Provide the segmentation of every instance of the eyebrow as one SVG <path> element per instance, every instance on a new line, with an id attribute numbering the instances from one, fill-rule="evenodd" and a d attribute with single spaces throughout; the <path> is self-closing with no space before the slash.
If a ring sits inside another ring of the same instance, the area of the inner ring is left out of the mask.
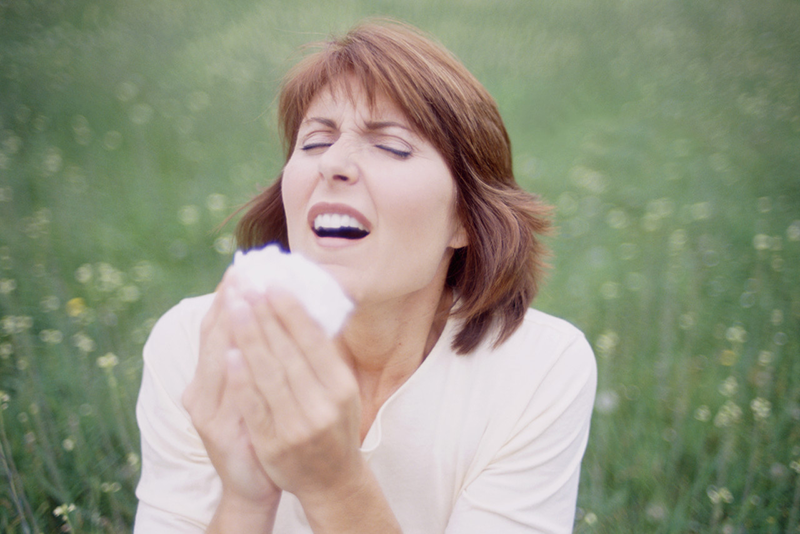
<path id="1" fill-rule="evenodd" d="M 365 123 L 366 131 L 375 131 L 393 127 L 401 128 L 408 131 L 412 131 L 411 128 L 404 124 L 396 121 L 369 121 Z M 333 120 L 322 117 L 309 117 L 303 121 L 303 124 L 312 122 L 316 122 L 333 129 L 337 129 L 338 125 Z"/>
<path id="2" fill-rule="evenodd" d="M 317 122 L 323 125 L 333 129 L 338 128 L 336 124 L 333 120 L 325 118 L 319 117 L 310 117 L 304 120 L 303 120 L 301 124 L 306 124 L 312 122 Z"/>
<path id="3" fill-rule="evenodd" d="M 372 131 L 395 127 L 410 131 L 412 130 L 409 127 L 402 123 L 394 121 L 370 121 L 366 123 L 367 131 Z"/>

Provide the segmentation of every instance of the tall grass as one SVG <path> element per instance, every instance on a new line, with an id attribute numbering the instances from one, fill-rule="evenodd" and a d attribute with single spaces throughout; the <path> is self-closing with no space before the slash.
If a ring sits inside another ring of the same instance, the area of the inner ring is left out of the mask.
<path id="1" fill-rule="evenodd" d="M 592 434 L 583 469 L 576 532 L 684 533 L 800 532 L 800 178 L 800 3 L 789 0 L 707 2 L 566 0 L 559 2 L 343 2 L 334 4 L 204 0 L 113 3 L 13 0 L 0 3 L 0 472 L 0 532 L 129 532 L 134 510 L 140 458 L 134 407 L 141 370 L 140 350 L 154 320 L 182 297 L 212 291 L 232 253 L 231 225 L 216 230 L 225 217 L 273 178 L 281 166 L 281 150 L 274 126 L 274 92 L 280 76 L 296 58 L 296 45 L 342 30 L 370 13 L 400 17 L 429 31 L 455 52 L 496 96 L 513 140 L 518 180 L 558 207 L 552 275 L 535 305 L 577 323 L 586 333 L 598 354 L 600 381 Z"/>

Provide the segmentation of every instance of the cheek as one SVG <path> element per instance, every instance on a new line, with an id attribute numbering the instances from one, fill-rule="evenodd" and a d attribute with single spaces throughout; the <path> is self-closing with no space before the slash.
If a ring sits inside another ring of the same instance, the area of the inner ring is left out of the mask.
<path id="1" fill-rule="evenodd" d="M 380 197 L 386 201 L 385 212 L 391 212 L 393 220 L 404 228 L 410 239 L 417 239 L 422 235 L 430 237 L 432 232 L 442 235 L 452 227 L 455 197 L 454 185 L 448 174 L 446 177 L 437 177 L 430 179 L 408 179 L 404 181 L 393 181 L 388 185 L 383 185 Z"/>
<path id="2" fill-rule="evenodd" d="M 297 181 L 288 179 L 284 176 L 281 186 L 281 193 L 286 221 L 286 226 L 289 249 L 294 250 L 301 245 L 301 233 L 305 223 L 305 213 L 303 207 L 302 196 L 303 192 Z"/>
<path id="3" fill-rule="evenodd" d="M 304 198 L 308 197 L 308 192 L 309 184 L 304 183 L 299 177 L 304 175 L 290 161 L 285 167 L 282 175 L 281 190 L 282 200 L 290 232 L 292 225 L 297 224 L 298 218 L 302 218 L 302 209 Z"/>

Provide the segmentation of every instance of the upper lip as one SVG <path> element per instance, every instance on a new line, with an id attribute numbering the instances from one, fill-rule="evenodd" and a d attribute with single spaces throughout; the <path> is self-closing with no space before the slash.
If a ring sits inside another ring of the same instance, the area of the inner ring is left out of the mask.
<path id="1" fill-rule="evenodd" d="M 370 232 L 372 228 L 371 224 L 363 214 L 354 208 L 345 204 L 321 202 L 312 206 L 308 214 L 308 224 L 313 230 L 316 217 L 322 214 L 335 214 L 348 215 L 354 218 Z"/>

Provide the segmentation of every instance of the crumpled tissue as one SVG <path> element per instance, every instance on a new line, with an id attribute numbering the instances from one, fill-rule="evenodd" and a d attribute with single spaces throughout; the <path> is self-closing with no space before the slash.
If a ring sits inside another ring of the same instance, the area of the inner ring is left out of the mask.
<path id="1" fill-rule="evenodd" d="M 301 303 L 312 318 L 318 322 L 329 337 L 335 336 L 340 330 L 354 306 L 332 275 L 311 261 L 296 253 L 284 253 L 278 245 L 272 244 L 260 249 L 253 249 L 246 252 L 236 251 L 233 262 L 234 270 L 247 289 L 261 293 L 272 287 L 284 289 L 292 293 Z"/>

